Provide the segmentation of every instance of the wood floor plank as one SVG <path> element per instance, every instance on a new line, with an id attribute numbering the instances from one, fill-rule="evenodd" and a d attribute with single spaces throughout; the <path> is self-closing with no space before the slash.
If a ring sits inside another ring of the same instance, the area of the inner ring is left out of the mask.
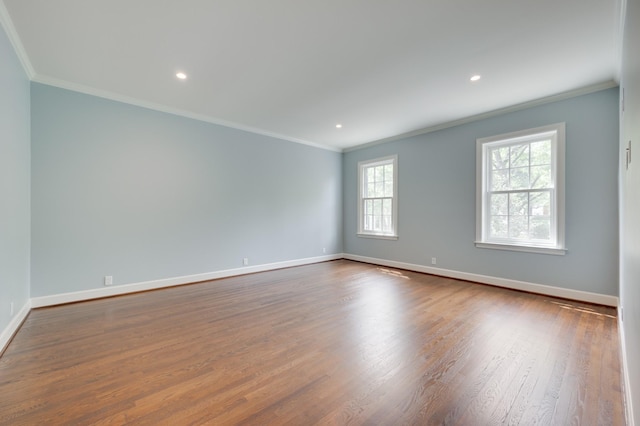
<path id="1" fill-rule="evenodd" d="M 341 260 L 32 311 L 0 359 L 0 425 L 72 424 L 77 425 L 143 424 L 286 425 L 500 425 L 505 424 L 624 425 L 616 311 L 612 308 L 574 302 L 412 272 Z"/>

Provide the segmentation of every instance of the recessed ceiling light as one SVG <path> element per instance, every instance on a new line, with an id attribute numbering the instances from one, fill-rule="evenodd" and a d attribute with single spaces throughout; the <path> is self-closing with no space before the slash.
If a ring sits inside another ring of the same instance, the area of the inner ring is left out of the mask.
<path id="1" fill-rule="evenodd" d="M 175 74 L 178 79 L 184 80 L 188 77 L 187 76 L 184 72 L 179 72 Z"/>
<path id="2" fill-rule="evenodd" d="M 340 129 L 341 127 L 342 129 L 342 124 L 336 124 L 336 128 Z"/>
<path id="3" fill-rule="evenodd" d="M 470 81 L 475 82 L 481 79 L 481 76 L 479 75 L 473 75 L 470 79 Z"/>

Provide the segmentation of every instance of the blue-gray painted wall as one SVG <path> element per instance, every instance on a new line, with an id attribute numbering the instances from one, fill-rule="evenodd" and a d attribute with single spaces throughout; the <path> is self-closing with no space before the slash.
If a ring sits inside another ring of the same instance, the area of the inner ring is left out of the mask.
<path id="1" fill-rule="evenodd" d="M 342 252 L 341 153 L 316 148 L 34 83 L 31 88 L 32 122 L 32 271 L 31 294 L 35 297 L 103 287 L 104 276 L 113 275 L 114 285 L 189 275 L 242 267 L 243 257 L 255 265 L 313 257 Z"/>
<path id="2" fill-rule="evenodd" d="M 618 116 L 618 89 L 614 88 L 501 115 L 434 132 L 348 152 L 343 159 L 344 248 L 346 253 L 422 265 L 431 266 L 431 257 L 437 257 L 437 267 L 446 269 L 616 296 L 618 292 Z M 560 256 L 476 248 L 474 244 L 476 232 L 476 139 L 550 124 L 566 122 L 566 255 Z M 357 161 L 398 154 L 398 241 L 357 237 Z"/>
<path id="3" fill-rule="evenodd" d="M 0 25 L 0 334 L 11 321 L 10 307 L 12 302 L 14 306 L 14 317 L 29 301 L 30 236 L 30 126 L 29 81 L 2 27 Z"/>

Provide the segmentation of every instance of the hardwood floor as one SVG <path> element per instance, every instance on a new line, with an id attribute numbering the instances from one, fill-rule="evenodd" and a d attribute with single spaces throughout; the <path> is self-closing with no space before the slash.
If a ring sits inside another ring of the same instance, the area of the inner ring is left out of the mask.
<path id="1" fill-rule="evenodd" d="M 342 260 L 32 311 L 0 360 L 0 425 L 114 424 L 177 425 L 205 424 L 287 425 L 391 425 L 500 425 L 504 424 L 579 425 L 624 425 L 617 324 L 615 309 L 513 291 L 455 280 Z"/>

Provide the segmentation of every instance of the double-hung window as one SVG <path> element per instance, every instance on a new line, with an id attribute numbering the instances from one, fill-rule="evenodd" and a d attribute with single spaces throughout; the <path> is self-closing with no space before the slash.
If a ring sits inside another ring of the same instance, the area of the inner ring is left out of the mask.
<path id="1" fill-rule="evenodd" d="M 358 234 L 364 236 L 393 239 L 397 239 L 397 157 L 396 155 L 358 163 Z"/>
<path id="2" fill-rule="evenodd" d="M 481 247 L 555 254 L 564 254 L 564 160 L 565 124 L 561 123 L 553 125 L 477 140 L 477 185 L 476 246 Z"/>

